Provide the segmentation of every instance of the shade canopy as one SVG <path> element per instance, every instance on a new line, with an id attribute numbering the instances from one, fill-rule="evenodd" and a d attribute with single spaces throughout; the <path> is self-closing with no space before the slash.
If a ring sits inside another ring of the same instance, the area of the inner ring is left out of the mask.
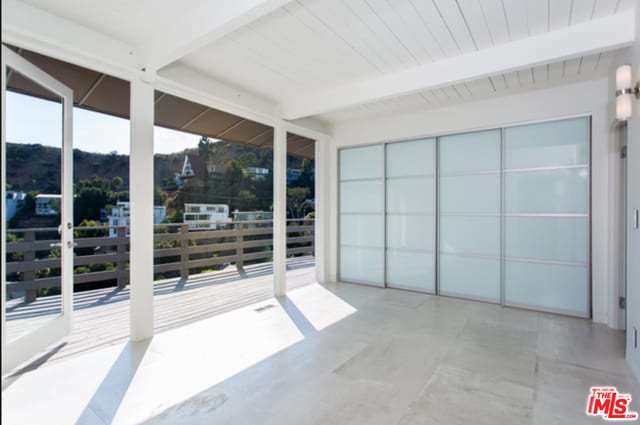
<path id="1" fill-rule="evenodd" d="M 155 125 L 171 129 L 245 145 L 268 149 L 273 149 L 273 127 L 180 98 L 157 90 L 155 96 Z M 9 46 L 23 57 L 73 90 L 74 96 L 74 106 L 122 118 L 129 119 L 129 83 L 130 82 L 23 49 L 19 49 Z M 48 90 L 13 71 L 8 77 L 7 88 L 12 91 L 49 100 L 58 100 Z M 289 155 L 313 159 L 315 151 L 314 140 L 288 132 L 287 137 L 287 151 Z"/>

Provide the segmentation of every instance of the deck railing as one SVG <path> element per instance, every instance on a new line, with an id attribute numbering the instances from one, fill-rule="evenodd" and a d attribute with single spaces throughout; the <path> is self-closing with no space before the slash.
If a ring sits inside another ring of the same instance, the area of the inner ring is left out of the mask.
<path id="1" fill-rule="evenodd" d="M 182 277 L 234 264 L 241 270 L 245 263 L 270 261 L 273 255 L 273 220 L 218 222 L 215 229 L 199 230 L 189 230 L 189 224 L 163 224 L 155 226 L 154 245 L 154 271 L 156 279 L 168 277 Z M 25 301 L 30 302 L 34 300 L 46 290 L 60 286 L 60 275 L 59 240 L 56 228 L 8 229 L 7 234 L 14 235 L 6 245 L 7 265 L 6 269 L 8 297 L 13 293 L 24 293 Z M 126 226 L 75 227 L 74 272 L 74 285 L 77 291 L 79 285 L 113 281 L 113 285 L 124 287 L 129 283 L 129 239 Z M 287 255 L 314 255 L 314 219 L 287 219 Z M 109 229 L 117 229 L 117 236 L 109 237 Z"/>

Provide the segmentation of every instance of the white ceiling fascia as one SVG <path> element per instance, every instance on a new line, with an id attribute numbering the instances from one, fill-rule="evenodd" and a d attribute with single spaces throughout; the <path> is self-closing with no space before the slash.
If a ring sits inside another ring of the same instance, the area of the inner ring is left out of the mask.
<path id="1" fill-rule="evenodd" d="M 171 22 L 158 25 L 158 31 L 151 35 L 148 42 L 139 48 L 144 67 L 154 70 L 158 70 L 202 48 L 215 41 L 287 4 L 291 0 L 240 0 L 228 1 L 192 0 L 188 2 L 183 15 L 172 17 Z"/>
<path id="2" fill-rule="evenodd" d="M 133 47 L 121 41 L 69 20 L 16 0 L 2 0 L 2 41 L 11 44 L 15 44 L 28 49 L 98 71 L 122 78 L 131 78 L 137 71 L 137 59 Z"/>

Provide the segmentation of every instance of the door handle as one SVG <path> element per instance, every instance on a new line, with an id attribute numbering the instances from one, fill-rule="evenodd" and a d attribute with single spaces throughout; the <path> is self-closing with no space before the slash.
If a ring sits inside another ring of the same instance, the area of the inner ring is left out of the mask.
<path id="1" fill-rule="evenodd" d="M 50 247 L 61 247 L 62 245 L 62 243 L 60 242 L 56 242 L 58 243 L 52 243 L 51 242 Z"/>

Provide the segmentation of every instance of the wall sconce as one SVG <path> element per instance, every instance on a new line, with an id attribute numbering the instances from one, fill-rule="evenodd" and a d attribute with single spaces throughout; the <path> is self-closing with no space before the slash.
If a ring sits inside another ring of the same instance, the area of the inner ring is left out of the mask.
<path id="1" fill-rule="evenodd" d="M 632 98 L 634 97 L 639 98 L 639 87 L 640 83 L 636 83 L 634 87 L 632 87 L 632 70 L 631 65 L 626 64 L 619 66 L 616 70 L 616 118 L 620 121 L 625 121 L 632 117 Z"/>

